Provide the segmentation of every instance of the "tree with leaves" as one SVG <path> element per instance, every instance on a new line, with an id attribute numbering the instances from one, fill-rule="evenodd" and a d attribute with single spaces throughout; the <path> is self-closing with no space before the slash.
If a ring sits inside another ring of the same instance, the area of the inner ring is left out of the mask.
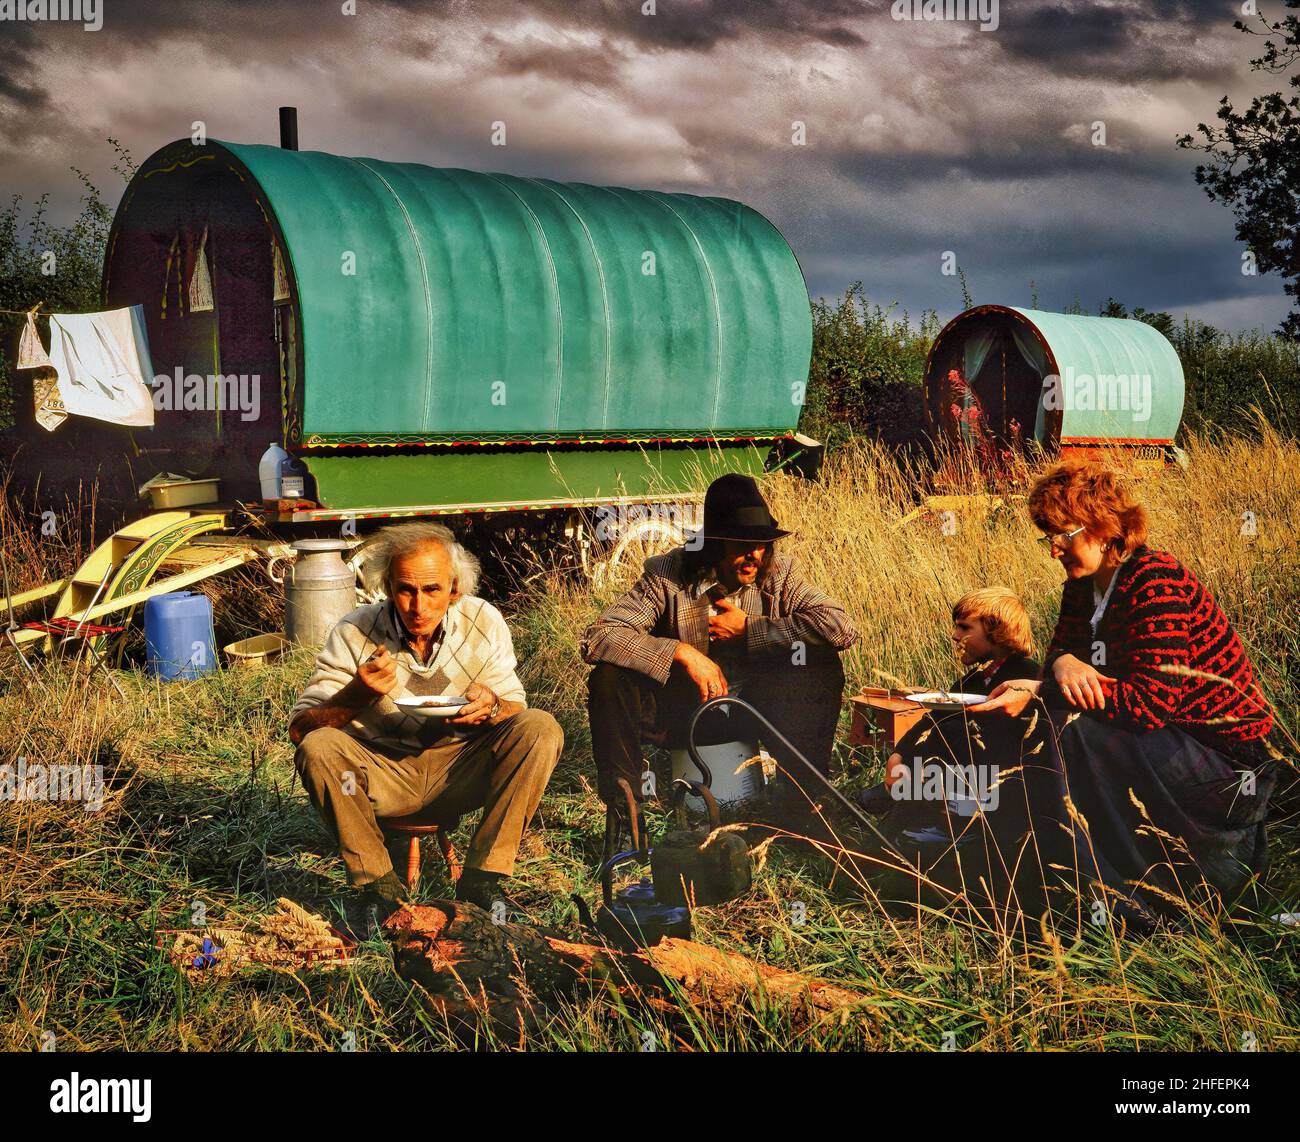
<path id="1" fill-rule="evenodd" d="M 1174 317 L 1167 311 L 1149 311 L 1141 307 L 1136 307 L 1130 312 L 1124 304 L 1111 297 L 1099 310 L 1099 316 L 1125 319 L 1127 318 L 1143 322 L 1153 327 L 1168 339 L 1173 339 L 1175 327 Z"/>
<path id="2" fill-rule="evenodd" d="M 1226 95 L 1221 99 L 1215 127 L 1199 123 L 1197 136 L 1185 135 L 1177 140 L 1179 146 L 1205 152 L 1209 160 L 1195 169 L 1196 180 L 1213 200 L 1229 207 L 1236 217 L 1236 237 L 1247 246 L 1259 271 L 1279 273 L 1294 304 L 1278 331 L 1284 337 L 1300 340 L 1300 93 L 1287 98 L 1281 92 L 1253 98 L 1247 111 L 1237 112 Z M 1233 26 L 1244 33 L 1264 37 L 1264 54 L 1250 61 L 1252 70 L 1282 75 L 1300 61 L 1300 16 L 1294 13 L 1269 21 L 1249 0 L 1244 9 L 1256 18 L 1250 24 L 1238 19 Z M 1290 87 L 1300 89 L 1300 69 L 1289 78 Z M 1283 0 L 1287 8 L 1300 10 L 1300 0 Z"/>
<path id="3" fill-rule="evenodd" d="M 908 443 L 924 429 L 921 387 L 928 350 L 940 327 L 936 313 L 926 310 L 915 327 L 906 311 L 897 314 L 895 307 L 870 303 L 860 280 L 849 287 L 837 302 L 820 298 L 812 303 L 813 344 L 805 406 L 800 423 L 801 430 L 828 443 L 838 443 L 851 431 L 869 431 L 891 444 Z"/>

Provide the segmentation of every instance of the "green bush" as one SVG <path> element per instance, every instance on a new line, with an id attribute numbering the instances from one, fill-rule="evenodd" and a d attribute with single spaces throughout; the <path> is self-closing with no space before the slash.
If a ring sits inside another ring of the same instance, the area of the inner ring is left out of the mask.
<path id="1" fill-rule="evenodd" d="M 867 430 L 889 443 L 909 443 L 920 427 L 921 391 L 927 353 L 941 326 L 936 313 L 927 309 L 922 315 L 919 328 L 914 328 L 906 311 L 896 316 L 894 307 L 868 303 L 861 281 L 850 286 L 838 303 L 820 299 L 812 303 L 813 351 L 801 430 L 832 445 L 856 431 Z"/>
<path id="2" fill-rule="evenodd" d="M 1226 334 L 1204 323 L 1186 320 L 1171 338 L 1183 364 L 1186 384 L 1184 430 L 1250 432 L 1254 422 L 1252 406 L 1257 406 L 1268 421 L 1280 431 L 1294 437 L 1300 428 L 1296 411 L 1300 398 L 1300 343 L 1256 332 Z"/>
<path id="3" fill-rule="evenodd" d="M 1185 316 L 1180 326 L 1168 312 L 1150 312 L 1139 307 L 1130 312 L 1112 297 L 1099 311 L 1101 316 L 1130 317 L 1148 323 L 1169 339 L 1178 354 L 1184 371 L 1186 390 L 1181 439 L 1191 432 L 1254 433 L 1256 429 L 1255 408 L 1278 430 L 1295 437 L 1300 424 L 1294 409 L 1300 396 L 1300 342 L 1257 330 L 1233 334 Z"/>

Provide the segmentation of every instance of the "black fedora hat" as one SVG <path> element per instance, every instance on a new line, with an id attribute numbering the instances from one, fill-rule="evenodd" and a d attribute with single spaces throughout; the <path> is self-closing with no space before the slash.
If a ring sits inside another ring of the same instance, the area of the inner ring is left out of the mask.
<path id="1" fill-rule="evenodd" d="M 705 494 L 703 524 L 699 534 L 705 539 L 762 542 L 771 542 L 791 533 L 777 526 L 753 478 L 742 474 L 730 473 L 717 478 L 709 486 Z"/>

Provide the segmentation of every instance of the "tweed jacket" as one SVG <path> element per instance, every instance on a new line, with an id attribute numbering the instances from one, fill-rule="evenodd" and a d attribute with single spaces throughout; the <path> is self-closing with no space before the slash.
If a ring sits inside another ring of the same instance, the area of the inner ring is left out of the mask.
<path id="1" fill-rule="evenodd" d="M 662 683 L 667 682 L 678 642 L 684 642 L 709 655 L 709 599 L 684 581 L 683 548 L 647 559 L 642 576 L 629 592 L 609 607 L 585 632 L 579 644 L 583 659 L 590 664 L 607 663 L 636 670 Z M 789 653 L 794 643 L 826 644 L 840 652 L 850 647 L 859 635 L 842 605 L 809 583 L 791 557 L 776 553 L 762 586 L 746 585 L 739 593 L 735 603 L 748 614 L 743 652 L 749 656 Z"/>

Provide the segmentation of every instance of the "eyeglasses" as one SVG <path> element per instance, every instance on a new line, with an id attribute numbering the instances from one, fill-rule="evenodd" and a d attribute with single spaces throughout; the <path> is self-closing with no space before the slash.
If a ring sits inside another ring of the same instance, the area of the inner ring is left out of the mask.
<path id="1" fill-rule="evenodd" d="M 1074 537 L 1085 530 L 1085 526 L 1080 526 L 1069 532 L 1039 536 L 1037 542 L 1049 548 L 1059 547 L 1063 549 L 1071 542 Z"/>

